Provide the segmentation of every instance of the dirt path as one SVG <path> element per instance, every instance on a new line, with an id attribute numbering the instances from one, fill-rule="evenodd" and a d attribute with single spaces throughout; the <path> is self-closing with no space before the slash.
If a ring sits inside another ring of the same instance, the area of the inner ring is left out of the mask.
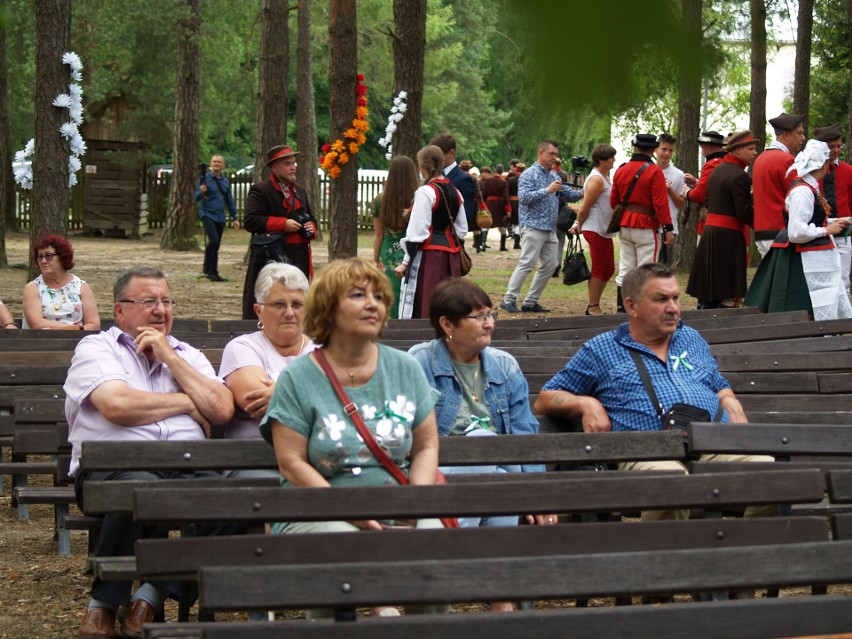
<path id="1" fill-rule="evenodd" d="M 80 235 L 70 237 L 74 249 L 76 265 L 72 270 L 90 285 L 95 294 L 102 317 L 112 317 L 112 286 L 117 275 L 127 268 L 142 263 L 152 264 L 165 272 L 177 304 L 176 317 L 207 319 L 240 318 L 245 269 L 244 262 L 248 235 L 242 231 L 227 231 L 220 253 L 220 273 L 230 281 L 223 283 L 214 283 L 200 277 L 204 255 L 200 252 L 180 252 L 164 251 L 159 248 L 159 235 L 147 236 L 141 240 L 95 238 Z M 28 240 L 26 233 L 7 234 L 7 252 L 10 268 L 0 269 L 0 297 L 16 317 L 20 317 L 21 291 L 26 283 Z M 496 307 L 500 300 L 497 290 L 504 290 L 507 281 L 519 252 L 500 253 L 492 250 L 475 256 L 475 272 L 487 277 L 497 270 L 508 274 L 490 289 Z M 554 310 L 557 315 L 582 314 L 585 302 L 548 297 L 549 286 L 540 302 Z M 314 245 L 314 262 L 318 267 L 326 263 L 328 253 L 324 241 Z M 362 237 L 359 255 L 370 259 L 372 252 Z"/>

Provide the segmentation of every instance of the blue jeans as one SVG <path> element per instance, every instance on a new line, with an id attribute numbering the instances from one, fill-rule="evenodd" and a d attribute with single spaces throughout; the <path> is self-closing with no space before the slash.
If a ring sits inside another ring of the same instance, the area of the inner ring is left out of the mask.
<path id="1" fill-rule="evenodd" d="M 225 225 L 225 222 L 218 222 L 206 217 L 202 217 L 202 222 L 205 233 L 207 237 L 207 242 L 205 252 L 203 271 L 204 275 L 218 275 L 218 254 Z"/>
<path id="2" fill-rule="evenodd" d="M 520 473 L 521 469 L 520 465 L 505 465 L 501 466 L 493 465 L 483 465 L 481 466 L 467 466 L 441 467 L 440 469 L 445 475 L 462 474 L 490 474 L 511 472 L 514 473 Z M 519 522 L 519 515 L 511 515 L 509 516 L 460 517 L 458 519 L 460 527 L 484 527 L 517 526 Z"/>

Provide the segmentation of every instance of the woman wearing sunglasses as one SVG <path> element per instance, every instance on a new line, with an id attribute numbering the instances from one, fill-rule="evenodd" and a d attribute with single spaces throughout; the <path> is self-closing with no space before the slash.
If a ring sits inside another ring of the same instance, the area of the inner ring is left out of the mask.
<path id="1" fill-rule="evenodd" d="M 66 238 L 55 234 L 48 234 L 40 237 L 32 246 L 32 258 L 39 275 L 24 287 L 22 299 L 23 328 L 51 330 L 99 330 L 101 325 L 96 302 L 92 291 L 88 284 L 69 272 L 75 265 L 72 246 Z"/>

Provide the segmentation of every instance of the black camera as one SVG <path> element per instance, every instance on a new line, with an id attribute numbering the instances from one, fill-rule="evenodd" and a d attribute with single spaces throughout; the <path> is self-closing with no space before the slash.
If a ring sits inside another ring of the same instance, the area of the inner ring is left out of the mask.
<path id="1" fill-rule="evenodd" d="M 208 164 L 204 163 L 199 163 L 197 164 L 197 168 L 200 177 L 205 177 L 207 172 L 209 168 Z"/>
<path id="2" fill-rule="evenodd" d="M 579 174 L 581 169 L 588 168 L 591 164 L 590 160 L 584 156 L 578 155 L 571 158 L 572 169 L 575 175 Z"/>
<path id="3" fill-rule="evenodd" d="M 298 232 L 307 239 L 312 239 L 314 236 L 314 232 L 306 224 L 313 221 L 312 217 L 305 211 L 298 211 L 291 218 L 302 225 Z"/>

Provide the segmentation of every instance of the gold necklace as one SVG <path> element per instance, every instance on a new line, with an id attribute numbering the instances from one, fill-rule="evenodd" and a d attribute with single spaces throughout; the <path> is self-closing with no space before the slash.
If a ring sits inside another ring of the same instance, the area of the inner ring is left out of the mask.
<path id="1" fill-rule="evenodd" d="M 474 375 L 473 386 L 468 385 L 467 381 L 465 380 L 463 375 L 459 375 L 460 380 L 470 393 L 474 400 L 478 402 L 479 398 L 476 393 L 477 382 L 478 380 L 479 371 L 481 367 L 481 362 L 482 361 L 478 360 Z"/>
<path id="2" fill-rule="evenodd" d="M 277 353 L 283 357 L 293 356 L 291 355 L 286 355 L 280 351 L 282 351 L 281 347 L 274 344 L 261 330 L 261 334 L 266 341 L 274 348 Z M 304 348 L 308 340 L 307 336 L 303 334 L 301 340 L 299 348 L 293 355 L 299 355 Z"/>
<path id="3" fill-rule="evenodd" d="M 326 354 L 328 359 L 334 364 L 334 366 L 341 370 L 349 376 L 350 380 L 350 386 L 354 386 L 356 383 L 356 376 L 359 376 L 365 367 L 369 362 L 371 358 L 371 352 L 368 356 L 366 360 L 354 374 L 342 366 L 331 356 L 329 351 L 326 349 Z"/>

